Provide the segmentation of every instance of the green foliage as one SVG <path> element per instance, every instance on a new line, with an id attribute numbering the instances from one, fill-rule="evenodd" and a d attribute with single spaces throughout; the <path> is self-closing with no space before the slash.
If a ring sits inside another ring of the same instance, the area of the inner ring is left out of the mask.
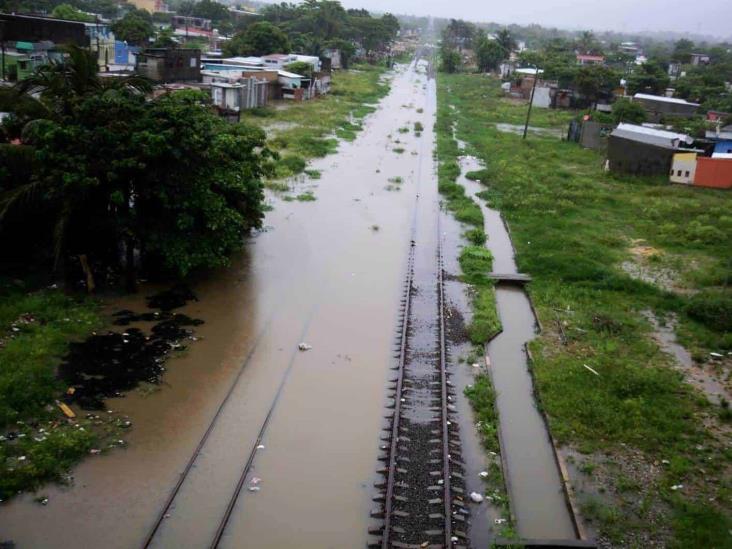
<path id="1" fill-rule="evenodd" d="M 82 12 L 75 7 L 69 4 L 60 4 L 55 7 L 51 13 L 51 17 L 59 19 L 86 22 L 93 22 L 95 17 Z"/>
<path id="2" fill-rule="evenodd" d="M 474 41 L 474 49 L 479 72 L 488 72 L 497 69 L 498 66 L 505 57 L 505 54 L 500 43 L 496 40 L 490 40 L 484 31 L 479 31 Z"/>
<path id="3" fill-rule="evenodd" d="M 661 95 L 669 85 L 670 80 L 665 70 L 657 63 L 650 61 L 635 68 L 633 72 L 627 79 L 627 92 L 632 95 L 636 93 L 647 93 Z"/>
<path id="4" fill-rule="evenodd" d="M 286 65 L 285 68 L 286 70 L 306 77 L 312 77 L 313 71 L 313 65 L 310 63 L 299 61 Z"/>
<path id="5" fill-rule="evenodd" d="M 574 83 L 577 90 L 592 101 L 596 101 L 602 94 L 609 95 L 612 91 L 620 82 L 620 74 L 610 68 L 599 65 L 580 66 L 575 76 Z"/>
<path id="6" fill-rule="evenodd" d="M 0 427 L 31 417 L 42 415 L 44 406 L 52 402 L 60 387 L 56 379 L 53 365 L 65 353 L 70 339 L 85 335 L 100 323 L 95 304 L 90 301 L 77 301 L 65 296 L 59 291 L 44 291 L 28 294 L 15 290 L 0 296 L 0 337 L 4 344 L 0 350 Z"/>
<path id="7" fill-rule="evenodd" d="M 691 297 L 686 306 L 686 313 L 693 319 L 701 323 L 710 329 L 721 333 L 732 332 L 732 296 L 729 292 L 725 292 L 712 290 L 707 290 Z"/>
<path id="8" fill-rule="evenodd" d="M 158 48 L 165 48 L 176 47 L 177 43 L 174 39 L 174 32 L 172 27 L 167 27 L 159 30 L 159 31 L 153 44 L 153 47 Z"/>
<path id="9" fill-rule="evenodd" d="M 695 46 L 693 41 L 686 39 L 680 39 L 674 44 L 674 48 L 672 56 L 673 60 L 682 63 L 686 64 L 690 62 L 693 51 Z"/>
<path id="10" fill-rule="evenodd" d="M 612 108 L 612 116 L 615 123 L 619 123 L 623 122 L 635 124 L 640 124 L 646 121 L 647 116 L 644 108 L 638 103 L 633 102 L 626 98 L 620 98 L 613 103 Z"/>
<path id="11" fill-rule="evenodd" d="M 443 45 L 441 50 L 440 59 L 440 70 L 449 73 L 454 73 L 459 71 L 462 63 L 461 57 L 458 51 L 454 49 L 451 49 Z"/>
<path id="12" fill-rule="evenodd" d="M 494 452 L 500 452 L 498 434 L 498 415 L 495 403 L 496 398 L 496 394 L 488 375 L 483 372 L 475 377 L 472 387 L 467 387 L 464 392 L 470 402 L 477 420 L 480 424 L 479 432 L 485 449 Z"/>
<path id="13" fill-rule="evenodd" d="M 278 27 L 267 21 L 261 21 L 250 25 L 243 31 L 237 34 L 229 41 L 225 43 L 224 47 L 226 55 L 231 56 L 260 56 L 275 53 L 288 53 L 290 50 L 290 42 L 286 33 Z"/>
<path id="14" fill-rule="evenodd" d="M 143 45 L 147 43 L 150 37 L 154 35 L 155 31 L 150 14 L 144 10 L 133 9 L 112 24 L 111 29 L 117 40 L 125 41 L 131 44 L 139 45 Z"/>
<path id="15" fill-rule="evenodd" d="M 54 213 L 57 258 L 83 254 L 105 266 L 114 266 L 120 244 L 141 249 L 143 261 L 182 276 L 195 269 L 225 265 L 230 254 L 240 247 L 242 236 L 262 222 L 262 182 L 270 152 L 264 145 L 264 131 L 245 125 L 229 125 L 210 111 L 207 96 L 200 92 L 180 92 L 149 100 L 136 91 L 142 82 L 98 78 L 89 53 L 76 49 L 66 64 L 45 69 L 27 80 L 28 90 L 42 89 L 41 100 L 52 116 L 28 124 L 23 138 L 34 148 L 37 161 L 29 185 L 8 191 L 2 198 L 7 207 L 33 209 L 38 201 Z"/>

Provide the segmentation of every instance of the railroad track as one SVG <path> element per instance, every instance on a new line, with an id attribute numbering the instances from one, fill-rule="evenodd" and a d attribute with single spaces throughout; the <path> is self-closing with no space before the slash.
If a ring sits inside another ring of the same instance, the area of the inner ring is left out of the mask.
<path id="1" fill-rule="evenodd" d="M 454 392 L 447 369 L 447 350 L 445 332 L 445 305 L 441 238 L 439 219 L 435 272 L 436 281 L 415 280 L 415 261 L 416 241 L 412 238 L 407 264 L 406 280 L 397 332 L 396 377 L 390 381 L 391 412 L 387 417 L 388 425 L 384 430 L 381 460 L 386 464 L 379 472 L 384 475 L 384 482 L 376 483 L 379 492 L 374 499 L 383 505 L 372 512 L 372 517 L 384 520 L 368 532 L 381 538 L 370 543 L 369 547 L 394 548 L 457 548 L 467 546 L 467 506 L 464 497 L 459 433 L 454 419 Z"/>

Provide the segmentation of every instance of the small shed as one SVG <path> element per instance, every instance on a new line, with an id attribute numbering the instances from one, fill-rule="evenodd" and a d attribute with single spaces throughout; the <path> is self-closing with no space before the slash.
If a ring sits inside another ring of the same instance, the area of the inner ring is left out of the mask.
<path id="1" fill-rule="evenodd" d="M 696 170 L 697 160 L 697 154 L 693 152 L 681 152 L 674 154 L 670 176 L 670 181 L 673 183 L 688 184 L 688 185 L 693 184 Z"/>
<path id="2" fill-rule="evenodd" d="M 689 118 L 695 114 L 700 105 L 681 99 L 670 97 L 639 93 L 636 93 L 633 97 L 633 101 L 639 103 L 646 111 L 651 122 L 659 122 L 665 115 Z"/>
<path id="3" fill-rule="evenodd" d="M 667 176 L 670 172 L 674 154 L 683 146 L 687 146 L 693 143 L 693 138 L 687 135 L 630 124 L 621 123 L 610 135 L 608 139 L 608 163 L 611 171 L 636 175 L 660 175 Z"/>
<path id="4" fill-rule="evenodd" d="M 697 162 L 696 171 L 693 184 L 697 186 L 724 189 L 732 189 L 732 159 L 722 158 L 718 158 L 698 157 Z"/>

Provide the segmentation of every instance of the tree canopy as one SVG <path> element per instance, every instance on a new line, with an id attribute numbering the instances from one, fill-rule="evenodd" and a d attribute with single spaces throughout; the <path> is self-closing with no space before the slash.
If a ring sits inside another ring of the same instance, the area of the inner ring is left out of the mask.
<path id="1" fill-rule="evenodd" d="M 247 27 L 244 31 L 237 34 L 229 41 L 225 44 L 224 48 L 227 55 L 232 56 L 236 56 L 240 55 L 247 56 L 258 56 L 276 53 L 286 53 L 290 51 L 290 42 L 286 34 L 278 27 L 267 21 L 261 21 L 253 24 Z"/>
<path id="2" fill-rule="evenodd" d="M 87 70 L 94 61 L 93 54 L 76 48 L 67 63 L 33 76 L 30 82 L 15 91 L 30 99 L 40 92 L 41 114 L 27 122 L 22 130 L 23 143 L 33 150 L 29 179 L 6 183 L 0 196 L 1 222 L 9 211 L 22 211 L 31 216 L 36 211 L 44 211 L 53 221 L 55 256 L 67 268 L 83 256 L 96 274 L 118 267 L 134 280 L 136 250 L 147 272 L 165 272 L 183 276 L 194 270 L 224 265 L 250 229 L 260 226 L 263 215 L 263 177 L 268 171 L 270 154 L 262 130 L 243 124 L 230 125 L 212 112 L 207 95 L 196 91 L 175 92 L 150 100 L 141 92 L 145 81 L 103 79 Z"/>
<path id="3" fill-rule="evenodd" d="M 146 44 L 155 33 L 155 29 L 152 22 L 152 17 L 147 11 L 143 10 L 133 9 L 112 24 L 111 29 L 117 39 L 136 45 L 141 45 Z"/>

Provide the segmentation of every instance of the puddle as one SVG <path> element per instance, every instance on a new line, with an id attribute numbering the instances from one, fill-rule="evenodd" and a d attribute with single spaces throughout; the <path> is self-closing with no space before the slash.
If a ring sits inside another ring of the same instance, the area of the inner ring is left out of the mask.
<path id="1" fill-rule="evenodd" d="M 732 395 L 714 373 L 707 370 L 709 365 L 699 366 L 695 364 L 689 351 L 677 341 L 675 330 L 677 320 L 672 317 L 665 323 L 661 323 L 657 317 L 650 311 L 643 311 L 643 315 L 650 322 L 653 329 L 653 336 L 662 351 L 674 357 L 676 365 L 685 373 L 687 381 L 705 394 L 709 401 L 715 404 L 720 404 L 722 400 L 731 401 Z"/>
<path id="2" fill-rule="evenodd" d="M 72 343 L 66 356 L 59 367 L 58 376 L 69 388 L 63 399 L 68 404 L 75 404 L 86 410 L 100 410 L 105 408 L 105 400 L 114 397 L 119 397 L 143 383 L 160 384 L 165 369 L 164 364 L 172 352 L 187 349 L 182 340 L 193 338 L 191 327 L 201 325 L 203 321 L 191 318 L 184 314 L 172 314 L 170 310 L 183 306 L 195 297 L 190 290 L 176 288 L 155 294 L 147 298 L 148 305 L 162 310 L 137 314 L 127 308 L 115 313 L 113 324 L 126 327 L 132 323 L 155 322 L 148 333 L 139 327 L 132 327 L 123 332 L 110 331 L 104 334 L 94 334 L 83 341 Z"/>
<path id="3" fill-rule="evenodd" d="M 544 128 L 529 126 L 528 128 L 528 132 L 534 135 L 546 137 L 553 137 L 561 139 L 565 136 L 566 132 L 562 129 L 552 128 Z M 502 123 L 496 123 L 496 129 L 504 133 L 509 133 L 519 135 L 523 135 L 524 129 L 524 125 L 518 125 Z"/>

